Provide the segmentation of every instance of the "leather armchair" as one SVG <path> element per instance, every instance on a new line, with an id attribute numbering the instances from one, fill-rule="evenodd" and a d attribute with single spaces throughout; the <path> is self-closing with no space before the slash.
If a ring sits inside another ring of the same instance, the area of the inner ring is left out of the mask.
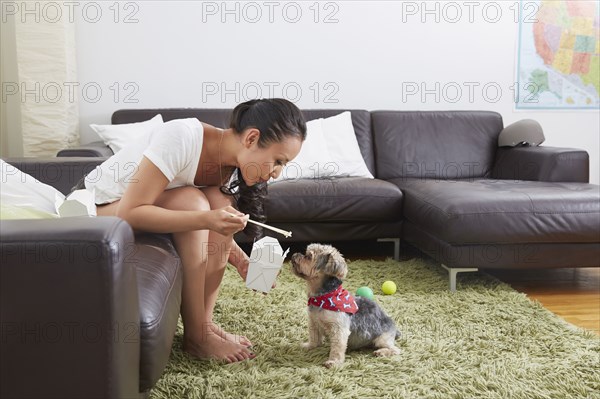
<path id="1" fill-rule="evenodd" d="M 0 270 L 0 309 L 1 317 L 0 396 L 4 398 L 22 397 L 69 398 L 100 397 L 130 398 L 139 396 L 138 392 L 140 369 L 140 316 L 136 278 L 136 268 L 130 255 L 134 242 L 134 235 L 129 225 L 121 219 L 110 217 L 95 218 L 92 224 L 87 216 L 63 219 L 41 220 L 8 220 L 0 222 L 0 249 L 2 266 Z"/>
<path id="2" fill-rule="evenodd" d="M 43 220 L 0 220 L 0 397 L 57 398 L 123 398 L 146 397 L 162 373 L 170 355 L 178 319 L 181 300 L 182 270 L 180 261 L 168 234 L 134 234 L 128 223 L 116 217 L 75 217 Z M 41 158 L 5 159 L 9 163 L 66 194 L 81 177 L 102 162 L 104 158 Z"/>

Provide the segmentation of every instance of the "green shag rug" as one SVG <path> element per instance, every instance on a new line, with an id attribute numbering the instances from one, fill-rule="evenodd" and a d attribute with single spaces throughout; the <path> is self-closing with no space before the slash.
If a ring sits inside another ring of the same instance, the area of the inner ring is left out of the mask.
<path id="1" fill-rule="evenodd" d="M 151 392 L 150 398 L 458 398 L 527 398 L 600 398 L 600 339 L 595 333 L 574 327 L 507 285 L 483 273 L 459 274 L 458 292 L 448 292 L 447 272 L 429 260 L 420 259 L 398 262 L 388 261 L 349 261 L 349 274 L 343 286 L 352 292 L 366 284 L 376 293 L 376 299 L 396 322 L 403 335 L 397 342 L 403 354 L 392 358 L 377 358 L 368 350 L 348 352 L 344 368 L 326 369 L 321 365 L 328 355 L 328 345 L 306 353 L 299 345 L 307 339 L 306 299 L 303 281 L 292 275 L 289 264 L 285 264 L 276 288 L 266 296 L 247 289 L 233 268 L 227 268 L 216 309 L 215 321 L 230 332 L 243 333 L 255 344 L 256 359 L 228 365 L 194 359 L 181 350 L 182 326 L 180 321 L 170 360 L 163 375 Z M 395 295 L 382 295 L 380 288 L 384 280 L 395 280 L 398 289 Z"/>

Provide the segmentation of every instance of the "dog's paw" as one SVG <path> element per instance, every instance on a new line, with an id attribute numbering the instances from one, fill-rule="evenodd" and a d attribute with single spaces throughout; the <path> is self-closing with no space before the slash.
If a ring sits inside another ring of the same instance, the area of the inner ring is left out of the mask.
<path id="1" fill-rule="evenodd" d="M 391 347 L 393 348 L 382 348 L 375 351 L 374 352 L 375 356 L 382 357 L 390 357 L 395 355 L 399 355 L 401 353 L 399 348 L 395 347 Z"/>
<path id="2" fill-rule="evenodd" d="M 318 346 L 314 344 L 309 342 L 305 342 L 300 345 L 302 349 L 309 351 L 317 347 Z"/>
<path id="3" fill-rule="evenodd" d="M 324 366 L 327 368 L 339 367 L 343 365 L 343 362 L 338 360 L 328 360 L 324 362 L 323 365 Z"/>

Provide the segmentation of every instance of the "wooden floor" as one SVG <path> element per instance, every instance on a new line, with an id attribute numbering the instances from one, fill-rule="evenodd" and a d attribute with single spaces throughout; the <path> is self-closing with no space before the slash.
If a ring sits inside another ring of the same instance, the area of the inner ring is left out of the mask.
<path id="1" fill-rule="evenodd" d="M 562 317 L 572 324 L 594 331 L 600 335 L 600 268 L 575 268 L 571 269 L 506 270 L 487 271 L 492 275 L 504 282 L 508 283 L 516 290 L 524 293 L 533 299 L 538 301 L 549 310 Z M 381 243 L 350 242 L 335 244 L 348 259 L 384 259 L 393 255 L 392 244 L 388 243 Z M 415 256 L 424 256 L 417 250 L 410 246 L 403 245 L 401 252 L 401 259 L 409 259 Z M 305 245 L 295 244 L 293 250 L 304 251 Z"/>
<path id="2" fill-rule="evenodd" d="M 511 285 L 514 289 L 525 293 L 531 298 L 537 300 L 548 309 L 573 324 L 600 333 L 600 268 L 576 268 L 572 269 L 522 270 L 514 271 L 495 271 L 490 274 Z"/>

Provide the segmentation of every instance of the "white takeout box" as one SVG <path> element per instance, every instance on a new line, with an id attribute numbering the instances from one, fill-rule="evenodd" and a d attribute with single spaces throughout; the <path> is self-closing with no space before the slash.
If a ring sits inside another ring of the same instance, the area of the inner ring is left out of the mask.
<path id="1" fill-rule="evenodd" d="M 289 247 L 284 253 L 278 240 L 272 237 L 267 236 L 254 243 L 251 254 L 249 267 L 246 282 L 248 288 L 267 293 L 270 291 L 282 266 L 284 259 L 289 251 Z"/>
<path id="2" fill-rule="evenodd" d="M 66 198 L 58 194 L 55 197 L 55 205 L 56 211 L 60 217 L 85 216 L 96 216 L 95 193 L 95 189 L 90 190 L 84 189 L 76 190 L 69 194 Z"/>

